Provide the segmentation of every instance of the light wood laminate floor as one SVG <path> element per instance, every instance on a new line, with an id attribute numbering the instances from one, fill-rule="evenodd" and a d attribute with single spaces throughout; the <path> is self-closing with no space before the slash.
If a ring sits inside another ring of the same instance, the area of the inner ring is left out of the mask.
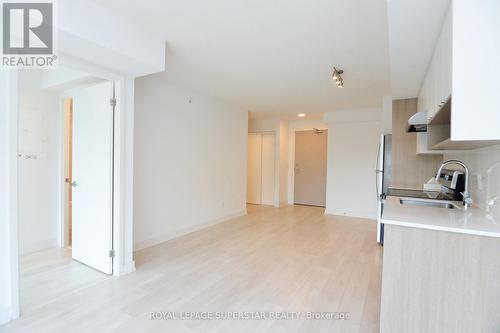
<path id="1" fill-rule="evenodd" d="M 263 206 L 248 206 L 249 214 L 135 253 L 136 271 L 120 278 L 108 277 L 72 260 L 68 249 L 56 249 L 37 253 L 21 258 L 21 290 L 22 318 L 0 327 L 0 332 L 256 332 L 378 332 L 381 277 L 382 250 L 375 242 L 375 221 L 335 216 L 325 216 L 322 208 L 298 206 L 277 209 Z M 151 311 L 177 312 L 186 311 L 277 311 L 304 312 L 309 311 L 350 312 L 350 320 L 150 320 Z"/>

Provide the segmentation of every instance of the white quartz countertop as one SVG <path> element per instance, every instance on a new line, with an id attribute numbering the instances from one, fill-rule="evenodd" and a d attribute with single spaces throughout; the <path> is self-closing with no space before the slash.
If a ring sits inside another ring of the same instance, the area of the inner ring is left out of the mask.
<path id="1" fill-rule="evenodd" d="M 500 221 L 496 220 L 490 215 L 483 211 L 474 207 L 464 210 L 461 202 L 452 202 L 458 207 L 454 209 L 422 206 L 404 205 L 399 202 L 402 197 L 393 196 L 389 196 L 385 199 L 381 222 L 385 224 L 424 229 L 443 231 L 482 236 L 495 237 L 500 238 Z"/>

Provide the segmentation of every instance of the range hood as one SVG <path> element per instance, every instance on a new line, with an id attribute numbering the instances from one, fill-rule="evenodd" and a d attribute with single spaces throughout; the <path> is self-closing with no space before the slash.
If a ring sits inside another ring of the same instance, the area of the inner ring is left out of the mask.
<path id="1" fill-rule="evenodd" d="M 407 132 L 427 132 L 427 112 L 423 111 L 422 112 L 418 112 L 411 116 L 408 120 Z"/>

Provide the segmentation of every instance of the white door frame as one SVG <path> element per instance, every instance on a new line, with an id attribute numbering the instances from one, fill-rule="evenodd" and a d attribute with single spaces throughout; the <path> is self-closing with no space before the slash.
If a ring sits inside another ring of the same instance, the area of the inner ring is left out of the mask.
<path id="1" fill-rule="evenodd" d="M 3 131 L 0 131 L 0 184 L 4 193 L 0 193 L 0 224 L 2 231 L 0 235 L 1 248 L 0 253 L 0 269 L 5 276 L 0 286 L 0 323 L 6 322 L 11 319 L 19 317 L 19 273 L 17 208 L 18 176 L 18 110 L 18 70 L 0 70 L 0 127 Z"/>
<path id="2" fill-rule="evenodd" d="M 118 276 L 126 274 L 135 270 L 135 265 L 133 259 L 133 132 L 134 114 L 134 78 L 125 76 L 110 69 L 106 69 L 92 63 L 63 54 L 59 54 L 59 61 L 60 65 L 85 72 L 91 75 L 115 82 L 115 91 L 117 102 L 115 110 L 115 127 L 114 202 L 113 225 L 113 240 L 115 255 L 113 262 L 113 275 Z M 0 98 L 5 99 L 2 112 L 6 112 L 1 119 L 5 118 L 8 122 L 8 141 L 5 147 L 7 154 L 4 158 L 0 157 L 0 170 L 7 171 L 0 176 L 7 183 L 6 198 L 1 197 L 0 207 L 7 206 L 8 210 L 2 218 L 8 232 L 5 239 L 9 252 L 5 262 L 0 261 L 1 269 L 6 268 L 8 277 L 8 288 L 0 284 L 0 296 L 7 288 L 10 300 L 5 308 L 0 308 L 0 323 L 6 319 L 14 319 L 19 317 L 19 270 L 17 202 L 18 164 L 17 152 L 18 132 L 18 70 L 5 70 L 0 74 L 2 82 L 7 87 L 0 94 Z M 63 183 L 64 179 L 60 177 L 59 196 L 64 200 Z M 59 220 L 64 222 L 64 211 L 60 210 Z M 64 239 L 59 238 L 59 245 L 64 244 Z"/>
<path id="3" fill-rule="evenodd" d="M 132 236 L 133 220 L 133 135 L 134 79 L 126 77 L 118 73 L 72 57 L 64 57 L 60 56 L 60 65 L 73 69 L 107 80 L 115 82 L 115 97 L 117 101 L 115 112 L 114 157 L 114 196 L 113 203 L 114 207 L 113 214 L 113 245 L 115 252 L 113 263 L 113 276 L 119 276 L 135 271 L 135 264 L 133 260 L 133 240 Z M 59 245 L 64 246 L 64 217 L 65 210 L 62 203 L 59 218 Z M 64 177 L 60 177 L 59 190 L 60 202 L 64 203 Z M 60 155 L 59 167 L 63 168 L 64 162 L 64 141 L 60 140 Z M 61 128 L 64 128 L 63 106 L 60 106 L 61 114 L 59 118 Z M 58 173 L 63 175 L 63 169 Z"/>

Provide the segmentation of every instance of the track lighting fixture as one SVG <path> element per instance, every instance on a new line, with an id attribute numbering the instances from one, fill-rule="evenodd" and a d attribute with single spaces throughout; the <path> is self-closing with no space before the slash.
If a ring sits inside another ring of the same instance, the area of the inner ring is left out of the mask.
<path id="1" fill-rule="evenodd" d="M 336 83 L 338 88 L 342 88 L 344 83 L 343 82 L 342 73 L 343 75 L 344 71 L 335 67 L 334 66 L 334 70 L 332 75 L 332 79 L 335 80 Z"/>

